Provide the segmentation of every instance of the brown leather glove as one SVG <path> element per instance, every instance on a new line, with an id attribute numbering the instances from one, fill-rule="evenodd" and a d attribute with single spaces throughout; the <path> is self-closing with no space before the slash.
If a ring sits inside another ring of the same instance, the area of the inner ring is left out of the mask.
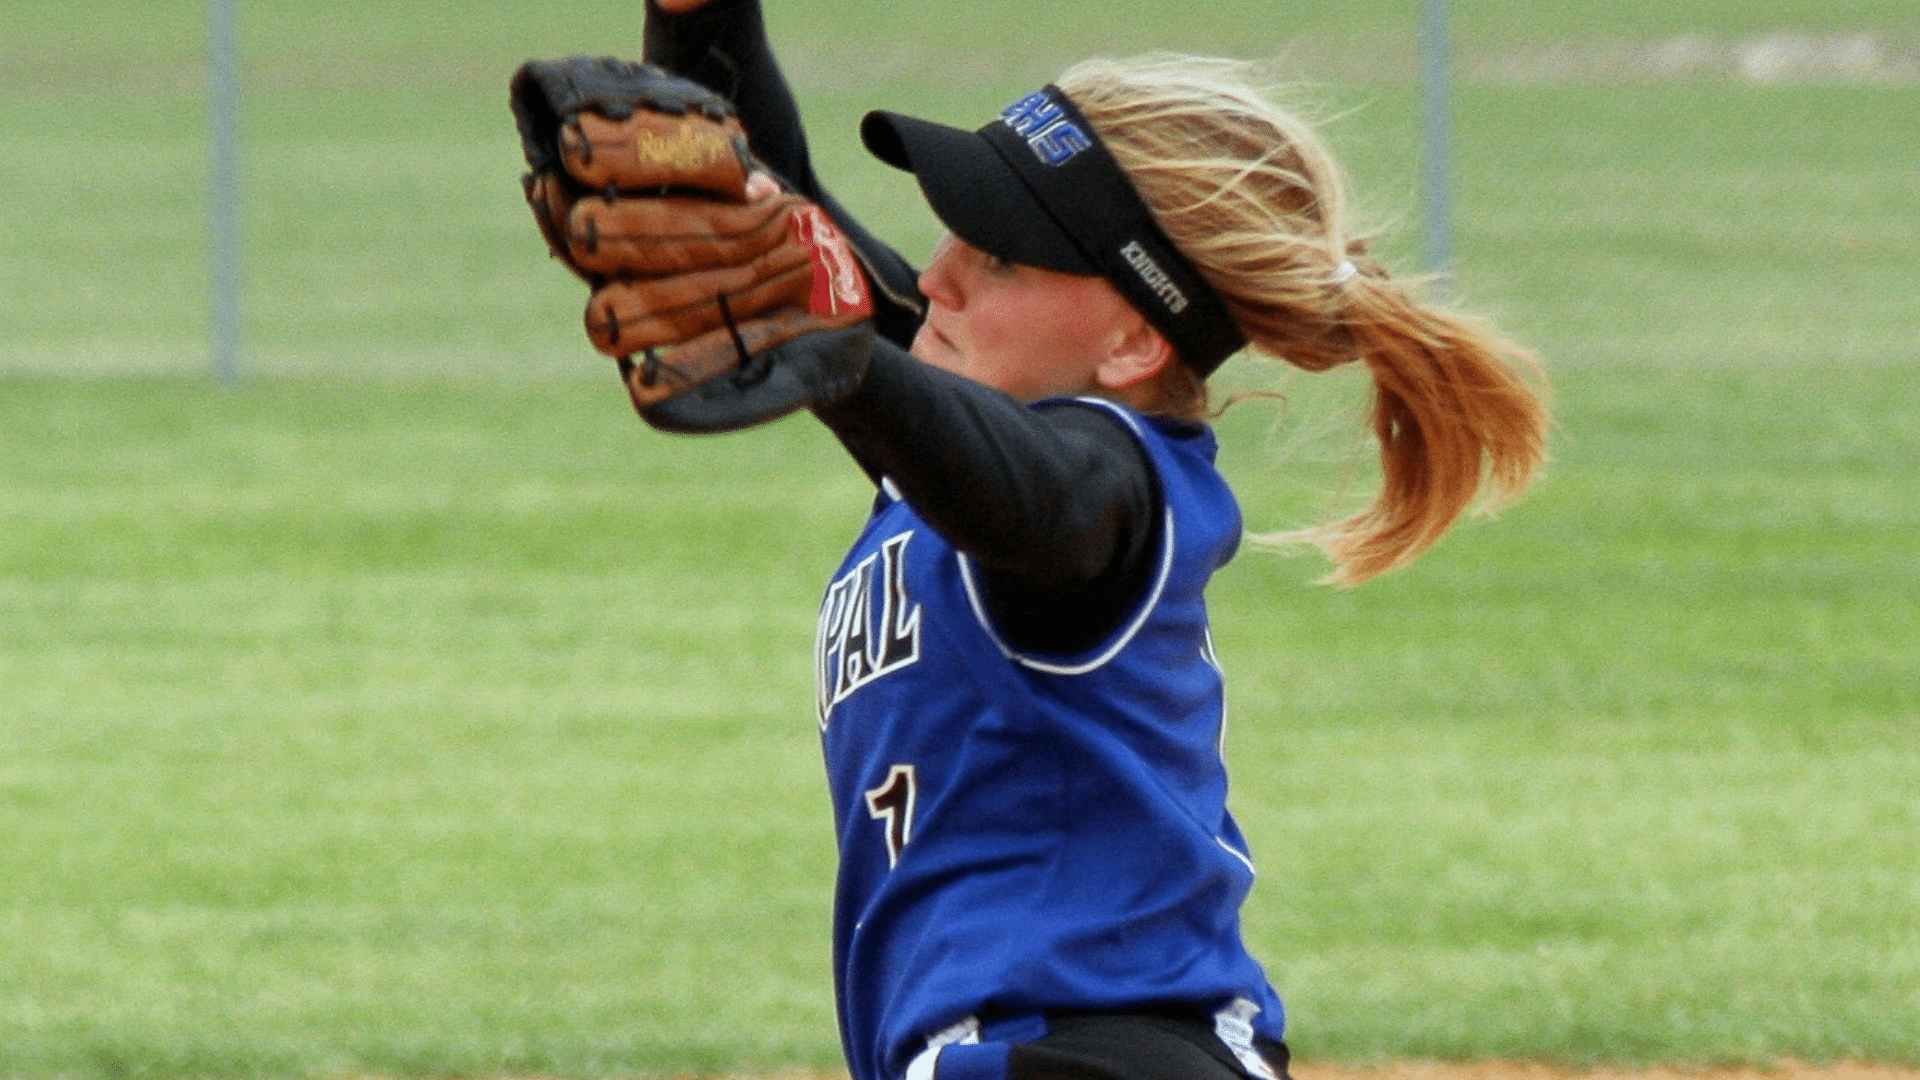
<path id="1" fill-rule="evenodd" d="M 590 285 L 586 330 L 596 349 L 617 359 L 634 405 L 649 423 L 667 430 L 697 432 L 737 430 L 837 398 L 856 386 L 868 363 L 872 307 L 866 276 L 849 242 L 821 208 L 786 190 L 753 160 L 732 104 L 699 85 L 655 67 L 608 58 L 576 57 L 525 64 L 512 78 L 511 99 L 530 171 L 524 182 L 526 197 L 553 254 Z"/>

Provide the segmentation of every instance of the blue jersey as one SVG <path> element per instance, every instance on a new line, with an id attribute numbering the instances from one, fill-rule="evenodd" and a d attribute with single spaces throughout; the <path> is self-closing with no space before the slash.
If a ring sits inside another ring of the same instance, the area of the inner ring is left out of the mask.
<path id="1" fill-rule="evenodd" d="M 1216 444 L 1210 432 L 1147 420 L 1111 404 L 1089 401 L 1052 407 L 1110 407 L 1129 424 L 1152 461 L 1165 502 L 1155 576 L 1138 606 L 1110 638 L 1080 656 L 1025 656 L 1009 646 L 989 619 L 976 568 L 888 488 L 823 600 L 817 639 L 818 712 L 839 840 L 834 946 L 840 1024 L 853 1080 L 901 1080 L 930 1043 L 1037 1037 L 1048 1011 L 1184 1006 L 1214 1012 L 1245 1036 L 1282 1037 L 1281 1002 L 1241 941 L 1238 913 L 1255 875 L 1241 832 L 1226 809 L 1222 679 L 1211 646 L 1203 587 L 1237 549 L 1242 524 L 1237 504 L 1213 463 Z"/>

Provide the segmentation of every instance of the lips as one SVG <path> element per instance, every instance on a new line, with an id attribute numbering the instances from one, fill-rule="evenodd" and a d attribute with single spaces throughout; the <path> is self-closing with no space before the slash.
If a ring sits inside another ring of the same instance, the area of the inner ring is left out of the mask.
<path id="1" fill-rule="evenodd" d="M 949 353 L 956 353 L 957 350 L 952 340 L 929 321 L 922 324 L 917 334 L 914 344 L 916 354 L 924 345 L 935 345 L 942 350 Z"/>

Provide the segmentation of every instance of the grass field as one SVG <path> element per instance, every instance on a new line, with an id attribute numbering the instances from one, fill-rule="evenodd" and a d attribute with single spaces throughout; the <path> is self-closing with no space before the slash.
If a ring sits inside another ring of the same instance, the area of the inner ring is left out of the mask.
<path id="1" fill-rule="evenodd" d="M 247 5 L 248 346 L 244 383 L 220 392 L 206 377 L 200 7 L 7 0 L 0 21 L 0 577 L 0 1078 L 598 1076 L 835 1067 L 826 925 L 832 854 L 805 655 L 820 586 L 861 517 L 865 483 L 820 430 L 798 419 L 743 437 L 676 441 L 642 429 L 574 329 L 579 290 L 545 258 L 521 204 L 503 81 L 525 56 L 633 48 L 634 7 L 591 2 L 548 11 L 357 1 Z M 1296 1051 L 1316 1062 L 1521 1058 L 1576 1066 L 1866 1060 L 1920 1066 L 1920 488 L 1920 84 L 1899 74 L 1920 41 L 1920 11 L 1895 2 L 1456 3 L 1467 82 L 1458 93 L 1460 292 L 1541 348 L 1562 403 L 1555 466 L 1534 497 L 1495 520 L 1471 522 L 1413 570 L 1350 592 L 1315 587 L 1316 560 L 1246 553 L 1214 589 L 1219 645 L 1232 678 L 1235 804 L 1264 868 L 1246 923 L 1290 1005 Z M 1403 267 L 1417 250 L 1413 5 L 1216 3 L 1183 15 L 1114 1 L 1050 11 L 1052 36 L 1025 32 L 1022 6 L 774 2 L 773 14 L 841 192 L 916 253 L 934 238 L 910 184 L 857 154 L 850 126 L 872 104 L 971 122 L 1084 50 L 1139 45 L 1293 57 Z M 1349 374 L 1287 380 L 1288 410 L 1252 405 L 1225 419 L 1226 467 L 1260 529 L 1300 524 L 1367 489 L 1348 431 L 1359 386 Z M 1686 39 L 1729 49 L 1770 36 L 1877 43 L 1878 74 L 1768 82 L 1505 65 L 1508 57 L 1619 57 Z"/>

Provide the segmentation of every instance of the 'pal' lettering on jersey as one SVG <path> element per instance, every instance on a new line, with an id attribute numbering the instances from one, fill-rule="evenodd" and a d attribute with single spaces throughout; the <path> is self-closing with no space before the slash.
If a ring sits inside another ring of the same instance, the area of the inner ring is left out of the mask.
<path id="1" fill-rule="evenodd" d="M 879 552 L 858 564 L 830 585 L 821 610 L 816 637 L 816 679 L 820 725 L 825 730 L 833 707 L 863 686 L 917 661 L 920 654 L 921 607 L 910 602 L 905 586 L 905 550 L 913 534 L 909 531 L 884 541 Z"/>
<path id="2" fill-rule="evenodd" d="M 1055 166 L 1062 165 L 1092 144 L 1091 138 L 1066 116 L 1060 103 L 1043 90 L 1027 96 L 1006 109 L 1001 119 L 1017 134 L 1025 138 L 1030 148 L 1043 163 Z"/>

